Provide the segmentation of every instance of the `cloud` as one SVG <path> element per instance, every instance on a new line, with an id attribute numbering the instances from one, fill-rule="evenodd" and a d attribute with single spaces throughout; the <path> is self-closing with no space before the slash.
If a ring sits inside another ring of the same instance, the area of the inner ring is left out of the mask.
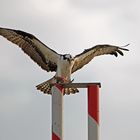
<path id="1" fill-rule="evenodd" d="M 95 1 L 89 0 L 69 0 L 69 3 L 73 5 L 74 7 L 87 11 L 93 11 L 91 10 L 95 11 L 97 10 L 101 11 L 110 10 L 112 11 L 117 10 L 115 8 L 119 9 L 127 6 L 136 1 L 137 3 L 137 0 L 133 1 L 133 2 L 129 0 L 129 1 L 126 0 L 122 2 L 121 0 L 120 1 L 116 0 L 93 0 Z"/>

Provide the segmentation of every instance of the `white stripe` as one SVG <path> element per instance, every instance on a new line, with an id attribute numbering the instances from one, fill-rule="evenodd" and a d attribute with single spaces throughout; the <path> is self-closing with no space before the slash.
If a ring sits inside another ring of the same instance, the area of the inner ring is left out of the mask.
<path id="1" fill-rule="evenodd" d="M 59 89 L 55 86 L 53 86 L 52 89 L 52 131 L 62 140 L 63 140 L 63 95 Z"/>
<path id="2" fill-rule="evenodd" d="M 99 140 L 99 127 L 96 121 L 89 115 L 88 116 L 88 140 Z"/>

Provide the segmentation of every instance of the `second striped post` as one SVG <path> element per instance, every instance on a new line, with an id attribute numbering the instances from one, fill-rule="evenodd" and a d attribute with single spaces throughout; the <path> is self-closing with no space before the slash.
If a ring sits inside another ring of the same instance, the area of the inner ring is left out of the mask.
<path id="1" fill-rule="evenodd" d="M 92 85 L 88 86 L 88 140 L 99 140 L 99 86 L 97 85 Z"/>

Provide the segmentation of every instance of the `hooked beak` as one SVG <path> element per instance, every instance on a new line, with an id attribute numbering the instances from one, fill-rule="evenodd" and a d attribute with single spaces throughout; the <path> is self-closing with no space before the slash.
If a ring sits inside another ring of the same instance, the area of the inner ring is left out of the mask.
<path id="1" fill-rule="evenodd" d="M 71 63 L 73 60 L 74 62 L 74 58 L 70 58 L 67 60 Z"/>

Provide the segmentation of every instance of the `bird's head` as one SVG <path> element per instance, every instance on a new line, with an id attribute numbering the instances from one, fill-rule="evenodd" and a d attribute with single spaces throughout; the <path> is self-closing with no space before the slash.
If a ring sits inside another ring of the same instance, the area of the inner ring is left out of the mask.
<path id="1" fill-rule="evenodd" d="M 66 60 L 70 62 L 73 61 L 73 57 L 69 54 L 66 54 L 62 55 L 63 60 Z"/>

